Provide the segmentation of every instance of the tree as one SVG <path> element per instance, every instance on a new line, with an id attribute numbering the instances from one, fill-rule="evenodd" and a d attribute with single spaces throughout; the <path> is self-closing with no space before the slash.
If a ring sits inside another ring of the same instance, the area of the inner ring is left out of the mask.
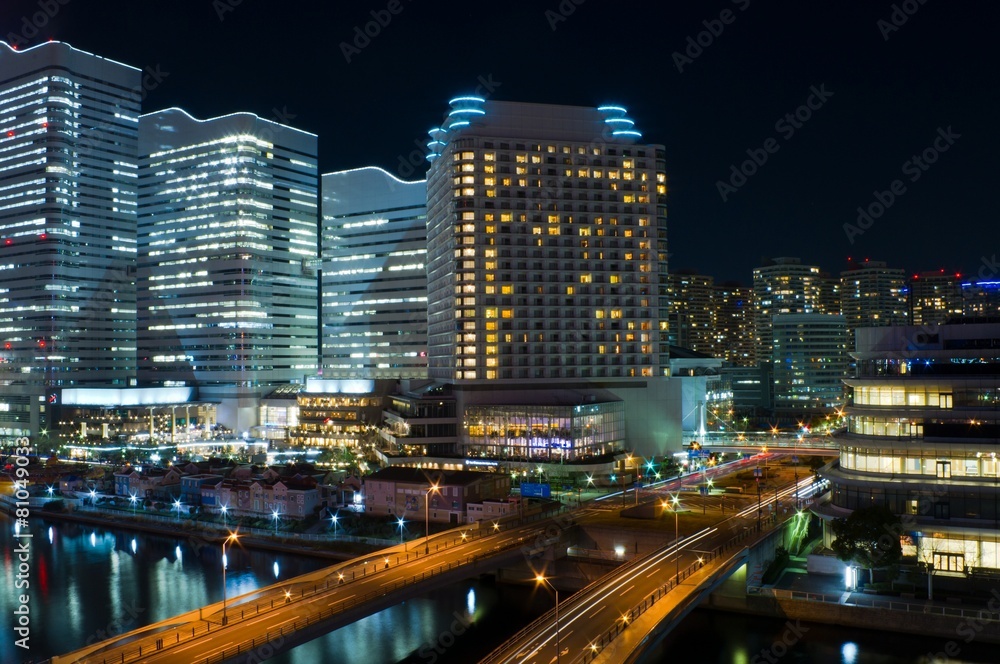
<path id="1" fill-rule="evenodd" d="M 896 566 L 901 561 L 902 551 L 900 542 L 901 526 L 900 519 L 885 506 L 878 505 L 856 510 L 848 517 L 837 519 L 832 522 L 832 529 L 836 537 L 832 547 L 839 560 L 852 562 L 869 571 L 870 580 L 874 584 L 874 570 Z"/>

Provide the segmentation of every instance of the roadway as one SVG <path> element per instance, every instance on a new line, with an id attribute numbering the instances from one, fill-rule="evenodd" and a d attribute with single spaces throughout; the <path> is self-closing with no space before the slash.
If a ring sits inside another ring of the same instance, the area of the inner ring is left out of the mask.
<path id="1" fill-rule="evenodd" d="M 721 551 L 735 539 L 747 539 L 749 532 L 756 531 L 758 508 L 755 504 L 720 519 L 716 525 L 682 537 L 651 553 L 621 566 L 558 605 L 558 628 L 553 609 L 513 637 L 483 661 L 482 664 L 543 664 L 591 661 L 608 645 L 608 634 L 617 635 L 640 613 L 637 608 L 654 596 L 668 598 L 671 603 L 679 604 L 698 588 L 698 584 L 681 582 L 693 571 L 709 565 L 725 563 L 722 556 L 712 556 L 710 552 Z M 822 487 L 810 477 L 799 481 L 797 490 L 794 482 L 777 490 L 778 499 L 793 502 L 797 492 L 800 499 L 807 498 Z"/>

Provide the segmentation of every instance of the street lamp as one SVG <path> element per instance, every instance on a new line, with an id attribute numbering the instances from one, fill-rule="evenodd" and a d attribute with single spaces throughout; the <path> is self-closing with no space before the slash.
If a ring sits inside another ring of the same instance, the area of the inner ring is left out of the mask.
<path id="1" fill-rule="evenodd" d="M 431 492 L 439 492 L 439 486 L 436 483 L 428 488 L 425 494 L 425 555 L 429 553 L 429 496 Z"/>
<path id="2" fill-rule="evenodd" d="M 272 516 L 274 520 L 275 530 L 275 535 L 277 535 L 278 523 L 279 518 L 279 514 L 276 510 L 272 512 Z"/>
<path id="3" fill-rule="evenodd" d="M 401 516 L 397 520 L 399 529 L 400 531 L 400 543 L 404 542 L 403 541 L 403 529 L 405 521 Z"/>
<path id="4" fill-rule="evenodd" d="M 674 495 L 671 500 L 675 517 L 675 569 L 675 580 L 679 581 L 679 559 L 680 555 L 679 542 L 679 522 L 678 517 L 679 503 L 679 499 L 677 495 Z"/>
<path id="5" fill-rule="evenodd" d="M 180 500 L 175 500 L 174 505 L 175 508 L 177 512 L 177 517 L 179 520 L 180 509 L 182 505 L 182 504 Z"/>
<path id="6" fill-rule="evenodd" d="M 227 625 L 226 602 L 227 595 L 226 590 L 226 571 L 227 567 L 226 544 L 231 541 L 235 542 L 238 538 L 237 533 L 232 533 L 223 541 L 222 545 L 223 583 L 224 598 L 223 601 L 223 613 L 222 624 Z"/>
<path id="7" fill-rule="evenodd" d="M 130 501 L 132 505 L 133 509 L 133 515 L 135 515 L 135 507 L 137 502 L 137 498 L 135 494 L 130 494 Z"/>
<path id="8" fill-rule="evenodd" d="M 221 507 L 221 511 L 223 515 L 224 519 L 224 526 L 228 525 L 227 524 L 227 518 L 228 506 L 226 505 L 222 505 Z"/>
<path id="9" fill-rule="evenodd" d="M 560 651 L 559 630 L 559 597 L 558 590 L 543 575 L 536 575 L 536 581 L 549 586 L 555 592 L 555 616 L 556 638 L 556 663 L 559 664 L 561 655 Z"/>
<path id="10" fill-rule="evenodd" d="M 336 539 L 337 533 L 337 529 L 339 518 L 337 514 L 335 514 L 331 516 L 331 521 L 334 528 L 334 536 Z"/>

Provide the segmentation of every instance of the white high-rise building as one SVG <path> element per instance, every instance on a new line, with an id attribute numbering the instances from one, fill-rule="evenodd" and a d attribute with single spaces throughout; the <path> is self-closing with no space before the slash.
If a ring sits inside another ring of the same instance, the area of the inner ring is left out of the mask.
<path id="1" fill-rule="evenodd" d="M 888 268 L 885 262 L 866 260 L 853 264 L 850 269 L 841 272 L 841 312 L 847 321 L 849 337 L 848 346 L 850 351 L 854 349 L 855 330 L 862 327 L 892 326 L 905 325 L 908 319 L 908 304 L 905 271 L 901 268 Z"/>
<path id="2" fill-rule="evenodd" d="M 197 385 L 200 399 L 220 401 L 219 422 L 241 433 L 257 423 L 257 400 L 273 385 L 302 381 L 317 371 L 318 315 L 316 263 L 318 256 L 318 197 L 317 136 L 244 112 L 202 121 L 177 108 L 144 115 L 140 120 L 139 237 L 139 380 L 154 385 Z"/>
<path id="3" fill-rule="evenodd" d="M 135 382 L 135 299 L 137 139 L 140 108 L 140 70 L 54 41 L 19 52 L 0 41 L 0 313 L 0 436 L 42 435 L 55 423 L 49 419 L 62 387 L 129 386 Z"/>
<path id="4" fill-rule="evenodd" d="M 828 413 L 844 405 L 844 380 L 847 376 L 849 360 L 847 349 L 847 331 L 845 318 L 841 315 L 829 314 L 783 314 L 774 316 L 772 321 L 773 339 L 773 354 L 774 406 L 776 410 L 793 411 L 813 414 Z"/>
<path id="5" fill-rule="evenodd" d="M 771 357 L 773 345 L 772 319 L 776 314 L 807 314 L 824 312 L 821 302 L 823 296 L 822 277 L 819 267 L 802 264 L 799 258 L 781 257 L 771 259 L 767 264 L 753 270 L 755 350 L 757 361 L 764 361 Z"/>
<path id="6" fill-rule="evenodd" d="M 324 174 L 322 178 L 321 317 L 322 370 L 324 378 L 419 379 L 427 377 L 426 181 L 401 181 L 380 168 L 368 167 Z"/>
<path id="7" fill-rule="evenodd" d="M 626 418 L 632 443 L 651 453 L 665 446 L 667 425 L 654 388 L 669 374 L 665 159 L 663 146 L 644 143 L 626 109 L 619 106 L 579 107 L 486 100 L 475 95 L 452 98 L 442 126 L 431 131 L 428 180 L 428 245 L 429 377 L 458 386 L 459 408 L 468 425 L 464 444 L 490 454 L 572 458 L 622 449 L 625 426 L 604 426 L 605 438 L 583 442 L 572 437 L 568 420 L 532 425 L 521 406 L 561 408 L 575 403 L 607 408 L 607 418 Z M 506 409 L 493 418 L 488 409 L 496 406 Z M 525 435 L 537 428 L 545 436 Z"/>

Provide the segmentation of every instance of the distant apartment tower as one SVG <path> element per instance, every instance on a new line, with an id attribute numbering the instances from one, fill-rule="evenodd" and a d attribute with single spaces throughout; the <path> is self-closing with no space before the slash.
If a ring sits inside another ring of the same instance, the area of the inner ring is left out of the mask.
<path id="1" fill-rule="evenodd" d="M 715 285 L 714 291 L 715 315 L 715 323 L 713 345 L 713 354 L 732 366 L 754 366 L 756 362 L 754 332 L 753 290 L 749 287 L 732 282 Z"/>
<path id="2" fill-rule="evenodd" d="M 909 301 L 911 324 L 920 326 L 943 324 L 950 318 L 963 315 L 962 289 L 960 285 L 961 275 L 950 273 L 941 270 L 936 272 L 926 272 L 913 275 L 909 283 Z"/>
<path id="3" fill-rule="evenodd" d="M 773 318 L 773 353 L 774 407 L 777 411 L 793 411 L 814 414 L 829 412 L 844 405 L 844 380 L 847 376 L 848 364 L 846 321 L 843 316 L 830 314 L 783 314 Z"/>
<path id="4" fill-rule="evenodd" d="M 773 316 L 781 314 L 809 314 L 824 311 L 821 305 L 822 281 L 819 266 L 802 265 L 800 258 L 783 257 L 770 259 L 766 265 L 753 269 L 755 352 L 758 361 L 763 361 L 771 357 L 773 342 L 771 325 Z"/>
<path id="5" fill-rule="evenodd" d="M 717 315 L 715 299 L 714 278 L 710 276 L 697 274 L 692 271 L 678 271 L 668 275 L 668 285 L 670 301 L 670 336 L 674 345 L 707 354 L 712 355 L 714 350 L 714 334 L 717 323 Z"/>
<path id="6" fill-rule="evenodd" d="M 431 131 L 428 180 L 428 251 L 429 377 L 458 385 L 459 413 L 464 416 L 463 404 L 488 401 L 509 405 L 539 402 L 531 390 L 578 389 L 579 400 L 605 399 L 595 384 L 629 386 L 631 403 L 638 404 L 656 379 L 669 373 L 665 158 L 663 146 L 638 143 L 641 134 L 622 106 L 580 107 L 485 100 L 474 96 L 452 98 L 443 125 Z M 652 443 L 659 414 L 637 421 L 630 432 L 641 445 Z M 573 456 L 574 442 L 559 448 L 562 459 Z M 623 445 L 622 438 L 603 451 Z"/>
<path id="7" fill-rule="evenodd" d="M 274 385 L 302 381 L 317 370 L 317 301 L 318 197 L 317 136 L 243 112 L 200 122 L 179 108 L 143 115 L 140 121 L 139 234 L 139 373 L 141 381 L 154 385 L 198 385 L 200 399 L 220 401 L 219 422 L 240 432 L 256 424 L 258 399 Z"/>
<path id="8" fill-rule="evenodd" d="M 322 370 L 325 378 L 418 379 L 427 377 L 426 181 L 404 182 L 379 168 L 367 167 L 322 175 L 321 318 Z"/>
<path id="9" fill-rule="evenodd" d="M 1000 281 L 988 281 L 983 280 L 972 282 L 965 282 L 961 284 L 963 315 L 967 317 L 1000 317 Z"/>
<path id="10" fill-rule="evenodd" d="M 839 277 L 835 277 L 821 271 L 820 280 L 820 291 L 818 303 L 818 312 L 837 315 L 841 314 L 842 301 L 841 288 L 841 281 Z"/>
<path id="11" fill-rule="evenodd" d="M 0 41 L 0 305 L 0 436 L 32 436 L 52 426 L 46 404 L 58 399 L 58 387 L 133 386 L 135 379 L 135 329 L 136 187 L 141 70 L 51 41 L 20 52 Z"/>
<path id="12" fill-rule="evenodd" d="M 854 349 L 855 330 L 861 327 L 896 326 L 908 323 L 908 307 L 905 270 L 898 268 L 888 268 L 885 262 L 865 259 L 863 262 L 853 263 L 850 268 L 841 273 L 841 312 L 845 318 L 848 330 L 848 350 Z"/>

